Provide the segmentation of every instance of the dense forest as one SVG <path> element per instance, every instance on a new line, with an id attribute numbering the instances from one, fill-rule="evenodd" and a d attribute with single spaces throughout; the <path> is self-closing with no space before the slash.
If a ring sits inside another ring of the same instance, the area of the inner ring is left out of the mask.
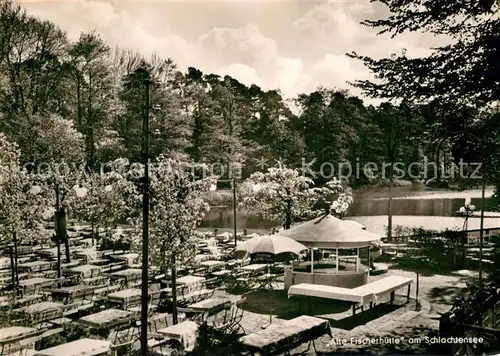
<path id="1" fill-rule="evenodd" d="M 35 18 L 13 3 L 4 1 L 0 9 L 0 130 L 20 146 L 23 162 L 39 164 L 51 160 L 83 163 L 91 169 L 98 169 L 101 164 L 120 157 L 128 158 L 132 162 L 139 161 L 141 156 L 144 83 L 136 68 L 148 69 L 153 79 L 150 95 L 151 158 L 163 153 L 171 157 L 182 157 L 198 162 L 217 163 L 224 165 L 241 163 L 243 178 L 263 168 L 261 162 L 283 162 L 286 166 L 297 167 L 310 162 L 313 170 L 326 170 L 321 164 L 328 162 L 334 166 L 347 161 L 362 166 L 369 161 L 377 164 L 400 162 L 407 165 L 413 162 L 448 160 L 487 161 L 489 184 L 496 181 L 498 167 L 492 158 L 498 150 L 498 140 L 471 140 L 471 136 L 483 138 L 497 132 L 500 116 L 497 108 L 475 107 L 466 103 L 452 103 L 436 99 L 420 104 L 407 100 L 375 106 L 365 104 L 362 99 L 335 88 L 319 88 L 314 92 L 301 94 L 294 98 L 284 98 L 278 90 L 265 90 L 255 85 L 247 86 L 231 77 L 202 72 L 193 67 L 182 73 L 170 58 L 146 57 L 125 49 L 114 49 L 104 42 L 97 33 L 83 33 L 76 42 L 70 41 L 62 30 L 52 23 Z M 364 173 L 352 175 L 351 184 L 355 186 L 380 181 Z M 405 175 L 398 178 L 413 180 Z"/>

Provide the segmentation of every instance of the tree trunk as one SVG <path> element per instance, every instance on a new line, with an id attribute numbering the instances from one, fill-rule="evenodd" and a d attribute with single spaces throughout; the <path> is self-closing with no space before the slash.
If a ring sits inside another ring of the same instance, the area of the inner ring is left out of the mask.
<path id="1" fill-rule="evenodd" d="M 177 295 L 176 274 L 176 261 L 175 254 L 173 254 L 172 258 L 171 275 L 172 281 L 171 285 L 172 291 L 172 315 L 173 323 L 174 325 L 178 323 L 177 302 Z"/>
<path id="2" fill-rule="evenodd" d="M 77 125 L 76 125 L 78 130 L 81 132 L 82 128 L 82 116 L 81 97 L 81 87 L 79 73 L 77 75 Z"/>
<path id="3" fill-rule="evenodd" d="M 392 239 L 392 229 L 393 231 L 392 224 L 392 205 L 393 191 L 392 193 L 393 187 L 393 165 L 392 161 L 391 161 L 389 181 L 389 189 L 388 210 L 388 218 L 387 237 L 390 242 Z"/>
<path id="4" fill-rule="evenodd" d="M 18 246 L 17 236 L 15 232 L 13 232 L 14 251 L 14 262 L 15 266 L 14 271 L 15 277 L 16 289 L 19 285 L 18 264 L 18 250 L 17 246 Z"/>
<path id="5" fill-rule="evenodd" d="M 65 243 L 65 247 L 66 263 L 70 263 L 71 261 L 70 256 L 70 252 L 69 239 L 67 235 L 66 236 L 64 242 Z"/>
<path id="6" fill-rule="evenodd" d="M 10 248 L 10 254 L 11 270 L 12 286 L 15 287 L 15 269 L 14 254 L 14 250 L 12 246 Z"/>
<path id="7" fill-rule="evenodd" d="M 70 254 L 69 239 L 67 229 L 67 216 L 64 208 L 61 208 L 60 215 L 60 219 L 61 229 L 60 234 L 61 232 L 61 238 L 64 240 L 66 259 L 66 263 L 70 263 L 71 259 L 70 258 Z"/>
<path id="8" fill-rule="evenodd" d="M 285 219 L 285 230 L 286 230 L 290 229 L 292 221 L 292 216 L 291 218 L 292 213 L 291 200 L 287 200 L 286 221 Z"/>

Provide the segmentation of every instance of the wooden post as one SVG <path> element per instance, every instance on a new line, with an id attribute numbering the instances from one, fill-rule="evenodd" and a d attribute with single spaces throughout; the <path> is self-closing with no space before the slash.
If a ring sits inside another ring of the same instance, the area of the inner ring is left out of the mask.
<path id="1" fill-rule="evenodd" d="M 11 267 L 11 271 L 12 287 L 14 288 L 16 287 L 16 283 L 15 268 L 16 270 L 14 259 L 14 250 L 12 246 L 10 246 L 10 257 Z"/>
<path id="2" fill-rule="evenodd" d="M 357 248 L 356 251 L 357 251 L 356 260 L 356 272 L 358 272 L 359 268 L 358 270 L 359 262 L 359 248 Z"/>
<path id="3" fill-rule="evenodd" d="M 339 250 L 340 249 L 336 248 L 336 271 L 337 275 L 339 272 L 339 257 L 338 252 L 339 254 Z"/>
<path id="4" fill-rule="evenodd" d="M 311 248 L 311 274 L 313 274 L 314 270 L 313 271 L 314 267 L 314 250 L 315 249 Z M 314 282 L 314 277 L 313 280 Z"/>
<path id="5" fill-rule="evenodd" d="M 419 295 L 419 272 L 417 272 L 416 275 L 416 311 L 418 311 L 419 299 L 418 301 Z"/>
<path id="6" fill-rule="evenodd" d="M 368 264 L 368 270 L 367 281 L 369 284 L 370 280 L 371 264 L 370 250 L 370 247 L 369 245 L 368 250 L 367 262 Z"/>

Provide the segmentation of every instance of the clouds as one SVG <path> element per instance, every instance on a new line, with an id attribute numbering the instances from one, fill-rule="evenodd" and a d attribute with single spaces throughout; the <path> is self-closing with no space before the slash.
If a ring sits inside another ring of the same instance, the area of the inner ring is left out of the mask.
<path id="1" fill-rule="evenodd" d="M 192 46 L 181 36 L 171 33 L 165 33 L 161 35 L 154 34 L 146 29 L 146 25 L 139 17 L 125 11 L 119 11 L 110 3 L 91 1 L 72 1 L 64 3 L 32 3 L 24 4 L 30 14 L 49 20 L 55 23 L 68 33 L 68 37 L 72 40 L 76 40 L 81 32 L 96 30 L 107 43 L 112 47 L 130 48 L 146 55 L 156 52 L 162 56 L 175 58 L 177 62 L 182 63 L 193 57 Z"/>
<path id="2" fill-rule="evenodd" d="M 254 78 L 256 84 L 266 89 L 272 89 L 277 87 L 282 90 L 285 95 L 296 95 L 296 88 L 306 77 L 304 73 L 304 66 L 301 58 L 297 57 L 293 58 L 281 55 L 278 50 L 277 42 L 271 38 L 264 35 L 255 23 L 249 23 L 239 28 L 217 28 L 200 37 L 198 44 L 204 53 L 210 53 L 212 64 L 222 63 L 227 64 L 215 70 L 220 74 L 229 74 L 247 84 L 250 78 Z M 236 60 L 238 63 L 229 63 Z"/>
<path id="3" fill-rule="evenodd" d="M 243 3 L 234 2 L 216 3 L 211 2 L 183 3 L 111 3 L 81 0 L 55 3 L 27 3 L 23 4 L 31 14 L 54 22 L 68 32 L 70 39 L 76 39 L 81 31 L 96 30 L 109 45 L 135 50 L 146 55 L 156 51 L 160 56 L 172 58 L 183 71 L 189 66 L 197 67 L 203 71 L 232 76 L 248 85 L 254 83 L 265 89 L 279 88 L 287 96 L 293 96 L 301 92 L 314 90 L 318 85 L 351 89 L 345 82 L 368 77 L 369 73 L 358 63 L 346 57 L 345 53 L 353 50 L 374 56 L 387 56 L 406 47 L 409 55 L 427 53 L 425 41 L 406 38 L 397 41 L 378 37 L 372 29 L 360 25 L 359 21 L 369 16 L 378 16 L 381 11 L 368 2 L 296 3 L 292 2 L 270 3 L 261 2 Z"/>

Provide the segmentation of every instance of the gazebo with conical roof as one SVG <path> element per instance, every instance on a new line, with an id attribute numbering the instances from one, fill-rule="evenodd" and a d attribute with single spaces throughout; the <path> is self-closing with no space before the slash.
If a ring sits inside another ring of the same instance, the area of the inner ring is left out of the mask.
<path id="1" fill-rule="evenodd" d="M 329 214 L 327 214 L 306 222 L 297 225 L 287 230 L 282 230 L 279 234 L 293 239 L 301 243 L 310 249 L 311 253 L 311 264 L 310 273 L 301 272 L 288 269 L 285 273 L 285 289 L 294 284 L 303 283 L 321 284 L 351 288 L 366 284 L 368 280 L 369 271 L 369 267 L 362 266 L 360 263 L 359 253 L 361 248 L 367 248 L 369 257 L 369 248 L 374 244 L 380 242 L 380 236 L 370 232 L 363 228 L 363 226 L 344 220 L 339 219 Z M 314 270 L 314 249 L 331 250 L 335 251 L 335 270 Z M 339 269 L 339 264 L 340 260 L 355 260 L 355 269 L 343 271 Z M 339 250 L 356 250 L 356 254 L 340 256 Z"/>

